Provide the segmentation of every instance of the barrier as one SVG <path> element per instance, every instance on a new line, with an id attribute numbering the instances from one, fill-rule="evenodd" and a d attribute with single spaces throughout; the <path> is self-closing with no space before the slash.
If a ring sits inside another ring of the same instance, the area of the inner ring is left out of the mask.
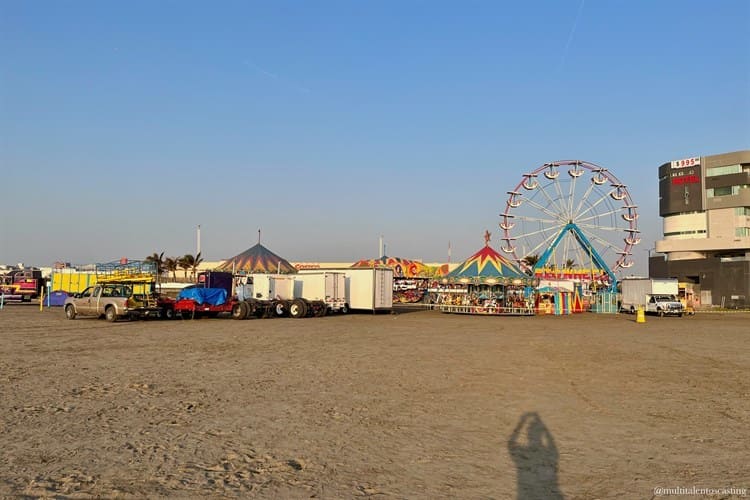
<path id="1" fill-rule="evenodd" d="M 493 307 L 489 307 L 466 305 L 452 305 L 442 304 L 437 307 L 443 313 L 465 314 L 480 315 L 507 316 L 533 316 L 535 311 L 531 308 L 525 307 L 503 307 L 497 306 Z"/>

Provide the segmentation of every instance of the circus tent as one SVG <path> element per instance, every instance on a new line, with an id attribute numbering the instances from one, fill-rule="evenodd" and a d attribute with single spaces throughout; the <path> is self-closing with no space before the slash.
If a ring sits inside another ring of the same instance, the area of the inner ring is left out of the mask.
<path id="1" fill-rule="evenodd" d="M 492 283 L 495 282 L 499 283 L 524 282 L 529 281 L 529 276 L 518 269 L 512 262 L 490 247 L 489 242 L 489 232 L 485 233 L 485 246 L 467 259 L 445 277 L 451 281 L 472 281 Z"/>
<path id="2" fill-rule="evenodd" d="M 285 259 L 279 256 L 265 247 L 259 241 L 259 243 L 239 254 L 227 260 L 218 267 L 217 270 L 250 273 L 276 273 L 289 274 L 297 272 L 295 268 Z"/>

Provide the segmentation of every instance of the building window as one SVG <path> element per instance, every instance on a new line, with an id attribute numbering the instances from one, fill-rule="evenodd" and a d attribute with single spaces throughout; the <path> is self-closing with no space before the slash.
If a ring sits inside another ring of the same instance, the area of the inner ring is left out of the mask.
<path id="1" fill-rule="evenodd" d="M 746 227 L 738 227 L 740 228 L 735 228 L 735 236 L 738 237 L 746 237 L 750 236 L 750 228 Z"/>
<path id="2" fill-rule="evenodd" d="M 740 173 L 743 171 L 742 165 L 739 164 L 735 165 L 715 167 L 708 168 L 706 172 L 706 177 L 710 177 L 724 175 Z"/>
<path id="3" fill-rule="evenodd" d="M 750 216 L 750 207 L 736 207 L 734 210 L 735 215 L 740 216 Z"/>
<path id="4" fill-rule="evenodd" d="M 689 235 L 706 234 L 706 230 L 695 230 L 691 231 L 680 231 L 663 233 L 665 237 L 670 236 L 680 236 Z"/>
<path id="5" fill-rule="evenodd" d="M 707 188 L 706 193 L 708 198 L 726 196 L 735 195 L 739 194 L 739 191 L 741 187 L 743 188 L 747 186 L 743 185 L 743 186 L 736 185 L 735 186 L 731 186 L 712 188 Z"/>

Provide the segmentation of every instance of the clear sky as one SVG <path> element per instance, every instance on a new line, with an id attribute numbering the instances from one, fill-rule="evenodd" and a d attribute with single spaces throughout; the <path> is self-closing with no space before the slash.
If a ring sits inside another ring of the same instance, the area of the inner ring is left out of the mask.
<path id="1" fill-rule="evenodd" d="M 450 240 L 454 262 L 465 258 L 482 246 L 485 228 L 493 232 L 493 245 L 499 245 L 499 214 L 521 174 L 555 159 L 582 159 L 607 167 L 627 185 L 641 212 L 642 243 L 634 255 L 643 271 L 647 251 L 659 237 L 657 167 L 668 160 L 750 148 L 750 3 L 746 1 L 549 1 L 545 2 L 325 1 L 318 2 L 54 1 L 0 0 L 0 263 L 45 266 L 57 260 L 82 263 L 144 257 L 157 250 L 173 256 L 196 252 L 196 225 L 201 224 L 203 256 L 208 260 L 227 259 L 254 244 L 261 227 L 265 246 L 292 261 L 349 261 L 377 256 L 379 235 L 384 235 L 388 255 L 444 262 Z"/>

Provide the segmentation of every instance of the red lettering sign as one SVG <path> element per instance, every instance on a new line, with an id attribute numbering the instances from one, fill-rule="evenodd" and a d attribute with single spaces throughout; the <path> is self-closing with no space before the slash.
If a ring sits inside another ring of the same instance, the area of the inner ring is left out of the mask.
<path id="1" fill-rule="evenodd" d="M 674 185 L 691 184 L 700 183 L 700 178 L 695 175 L 689 175 L 685 176 L 676 177 L 672 178 L 672 184 Z"/>

